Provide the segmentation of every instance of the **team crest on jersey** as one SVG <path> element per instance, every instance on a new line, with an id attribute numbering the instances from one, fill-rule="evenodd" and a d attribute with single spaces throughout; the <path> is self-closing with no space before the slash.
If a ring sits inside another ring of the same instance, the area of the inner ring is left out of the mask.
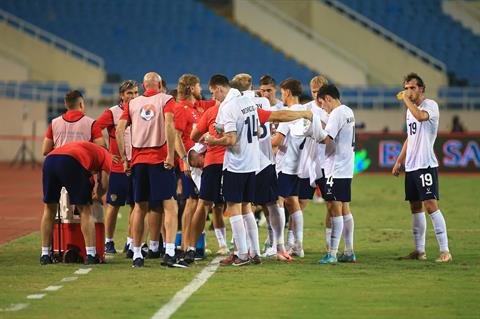
<path id="1" fill-rule="evenodd" d="M 144 105 L 142 108 L 140 115 L 144 120 L 148 121 L 152 119 L 155 115 L 155 108 L 153 105 L 149 104 L 148 105 Z"/>

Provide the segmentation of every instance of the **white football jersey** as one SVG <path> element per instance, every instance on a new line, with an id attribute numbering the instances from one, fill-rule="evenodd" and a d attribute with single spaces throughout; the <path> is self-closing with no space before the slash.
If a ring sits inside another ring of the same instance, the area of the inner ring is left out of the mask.
<path id="1" fill-rule="evenodd" d="M 218 125 L 223 126 L 224 133 L 232 132 L 236 132 L 237 138 L 235 145 L 227 147 L 224 158 L 223 169 L 228 171 L 237 173 L 258 172 L 260 165 L 260 153 L 258 135 L 259 121 L 257 111 L 257 107 L 254 100 L 247 96 L 240 96 L 231 99 L 221 106 L 216 120 Z"/>
<path id="2" fill-rule="evenodd" d="M 285 107 L 282 101 L 277 99 L 276 100 L 277 103 L 275 105 L 271 105 L 271 109 L 269 110 L 275 111 L 285 109 L 287 109 L 286 105 Z"/>
<path id="3" fill-rule="evenodd" d="M 425 99 L 419 107 L 419 109 L 428 113 L 430 118 L 426 121 L 418 122 L 408 109 L 406 113 L 407 134 L 408 134 L 405 164 L 405 171 L 408 172 L 430 167 L 438 167 L 438 162 L 433 149 L 437 134 L 439 123 L 439 111 L 438 104 L 433 100 L 429 99 Z"/>
<path id="4" fill-rule="evenodd" d="M 325 130 L 332 139 L 333 142 L 325 146 L 325 163 L 324 168 L 326 177 L 341 178 L 352 178 L 354 169 L 354 156 L 355 134 L 355 120 L 353 111 L 347 105 L 340 105 L 333 110 L 329 115 L 327 124 Z"/>
<path id="5" fill-rule="evenodd" d="M 306 139 L 303 134 L 305 128 L 308 124 L 308 120 L 302 119 L 280 123 L 277 129 L 277 133 L 280 133 L 285 136 L 283 143 L 279 146 L 276 158 L 277 172 L 282 172 L 286 174 L 295 175 L 299 174 L 299 163 L 300 155 L 305 143 Z M 297 104 L 289 107 L 288 109 L 296 111 L 301 110 L 307 110 L 304 105 Z"/>
<path id="6" fill-rule="evenodd" d="M 310 182 L 314 184 L 317 179 L 323 177 L 322 170 L 325 160 L 325 144 L 321 144 L 316 142 L 313 138 L 307 136 L 305 143 L 304 148 L 301 153 L 299 162 L 300 168 L 298 174 L 300 178 L 310 178 Z M 304 104 L 307 110 L 311 110 L 315 114 L 319 116 L 324 128 L 328 120 L 328 113 L 324 110 L 316 105 L 315 101 L 311 101 L 311 102 Z"/>

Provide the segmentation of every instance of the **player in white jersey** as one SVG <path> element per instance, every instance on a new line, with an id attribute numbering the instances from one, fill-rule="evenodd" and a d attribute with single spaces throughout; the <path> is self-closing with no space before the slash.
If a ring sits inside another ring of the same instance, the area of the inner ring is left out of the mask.
<path id="1" fill-rule="evenodd" d="M 258 129 L 259 125 L 269 121 L 291 121 L 298 118 L 311 116 L 311 112 L 299 112 L 279 111 L 273 112 L 258 110 L 255 101 L 250 97 L 241 95 L 239 90 L 231 88 L 220 106 L 216 121 L 218 126 L 224 133 L 224 137 L 218 138 L 209 135 L 203 139 L 206 144 L 211 146 L 220 145 L 227 146 L 225 154 L 223 167 L 224 171 L 223 178 L 223 194 L 227 204 L 233 236 L 238 250 L 238 258 L 234 259 L 233 265 L 240 266 L 250 263 L 250 258 L 258 262 L 257 254 L 259 250 L 257 225 L 255 220 L 248 217 L 244 219 L 243 215 L 248 215 L 252 212 L 251 205 L 255 196 L 255 174 L 260 170 L 260 150 L 258 138 Z M 247 233 L 246 228 L 248 228 L 248 235 L 253 247 L 249 257 L 247 243 Z"/>
<path id="2" fill-rule="evenodd" d="M 402 258 L 411 259 L 426 260 L 425 247 L 426 220 L 424 207 L 428 212 L 432 221 L 440 250 L 440 255 L 435 261 L 440 262 L 448 262 L 453 259 L 449 251 L 446 223 L 438 205 L 439 196 L 438 185 L 438 163 L 433 149 L 439 125 L 439 113 L 438 104 L 433 100 L 425 98 L 425 85 L 422 79 L 415 73 L 409 73 L 404 80 L 404 91 L 400 93 L 407 110 L 406 114 L 407 138 L 392 171 L 395 176 L 399 175 L 401 166 L 404 162 L 406 172 L 405 183 L 406 200 L 409 200 L 413 219 L 413 232 L 416 250 Z"/>
<path id="3" fill-rule="evenodd" d="M 264 75 L 260 78 L 259 85 L 259 92 L 262 97 L 267 98 L 270 104 L 272 110 L 281 110 L 285 108 L 282 100 L 277 99 L 276 96 L 277 88 L 275 79 L 273 78 L 269 75 Z"/>
<path id="4" fill-rule="evenodd" d="M 324 196 L 328 204 L 329 213 L 332 217 L 332 231 L 329 252 L 318 262 L 322 264 L 332 264 L 338 261 L 345 262 L 355 262 L 356 258 L 353 249 L 353 234 L 354 228 L 353 217 L 350 211 L 349 203 L 351 199 L 351 183 L 353 176 L 354 166 L 355 120 L 353 112 L 349 107 L 341 103 L 340 94 L 335 85 L 329 84 L 321 87 L 317 93 L 317 99 L 329 115 L 327 126 L 323 130 L 320 117 L 314 114 L 309 131 L 317 142 L 326 144 L 325 161 L 326 190 Z M 342 233 L 344 231 L 345 249 L 344 254 L 337 259 L 338 248 Z"/>
<path id="5" fill-rule="evenodd" d="M 299 193 L 299 177 L 298 179 L 300 154 L 305 144 L 305 138 L 303 135 L 305 120 L 301 119 L 287 123 L 281 123 L 277 129 L 277 133 L 272 141 L 273 147 L 278 147 L 276 158 L 276 169 L 278 173 L 279 199 L 278 203 L 282 210 L 286 207 L 289 213 L 294 226 L 293 233 L 294 233 L 295 243 L 289 252 L 292 256 L 304 257 L 303 244 L 303 214 L 300 206 L 298 197 Z M 280 84 L 282 100 L 284 104 L 291 110 L 306 110 L 305 106 L 299 104 L 299 99 L 302 92 L 301 82 L 292 78 L 288 78 Z"/>

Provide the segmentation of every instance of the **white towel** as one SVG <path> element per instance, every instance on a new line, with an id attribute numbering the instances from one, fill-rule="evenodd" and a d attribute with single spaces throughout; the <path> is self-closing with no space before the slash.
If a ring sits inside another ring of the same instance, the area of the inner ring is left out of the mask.
<path id="1" fill-rule="evenodd" d="M 195 184 L 198 190 L 200 190 L 201 180 L 201 176 L 203 171 L 201 168 L 193 167 L 190 164 L 191 168 L 191 177 Z M 200 143 L 197 143 L 187 152 L 194 151 L 198 153 L 205 153 L 208 147 Z M 187 158 L 189 158 L 188 155 Z"/>

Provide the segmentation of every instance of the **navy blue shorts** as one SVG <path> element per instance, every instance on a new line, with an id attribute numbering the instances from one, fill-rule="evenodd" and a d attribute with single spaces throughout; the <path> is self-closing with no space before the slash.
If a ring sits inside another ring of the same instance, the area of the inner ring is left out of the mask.
<path id="1" fill-rule="evenodd" d="M 201 182 L 199 198 L 203 200 L 212 202 L 216 204 L 224 203 L 224 200 L 222 192 L 222 177 L 223 173 L 222 169 L 224 164 L 212 164 L 203 168 L 202 176 L 201 177 Z"/>
<path id="2" fill-rule="evenodd" d="M 199 192 L 196 186 L 191 177 L 189 177 L 183 172 L 180 173 L 180 174 L 182 185 L 182 199 L 185 200 L 189 198 L 196 199 L 198 199 L 198 196 Z"/>
<path id="3" fill-rule="evenodd" d="M 316 188 L 310 186 L 310 178 L 299 178 L 299 199 L 304 199 L 302 200 L 308 199 L 312 199 Z"/>
<path id="4" fill-rule="evenodd" d="M 238 173 L 230 172 L 227 170 L 223 170 L 223 194 L 226 202 L 231 202 L 236 203 L 249 202 L 253 202 L 255 198 L 255 172 L 247 173 Z"/>
<path id="5" fill-rule="evenodd" d="M 133 184 L 134 190 L 134 200 L 136 203 L 141 202 L 149 202 L 151 208 L 155 207 L 161 204 L 163 200 L 174 198 L 176 198 L 176 177 L 174 169 L 165 169 L 164 163 L 154 164 L 147 164 L 141 163 L 133 166 L 132 169 Z"/>
<path id="6" fill-rule="evenodd" d="M 412 201 L 423 201 L 431 199 L 439 200 L 438 172 L 438 168 L 427 168 L 410 172 L 406 172 L 405 183 L 405 200 Z"/>
<path id="7" fill-rule="evenodd" d="M 297 175 L 283 174 L 285 173 L 280 172 L 278 175 L 278 194 L 284 198 L 291 196 L 298 196 L 299 194 L 299 179 Z"/>
<path id="8" fill-rule="evenodd" d="M 269 165 L 256 175 L 255 180 L 255 196 L 254 203 L 257 205 L 262 205 L 276 202 L 278 198 L 278 188 L 276 172 L 274 165 Z"/>
<path id="9" fill-rule="evenodd" d="M 326 178 L 323 176 L 315 181 L 317 186 L 320 188 L 321 194 L 323 199 L 326 193 Z"/>
<path id="10" fill-rule="evenodd" d="M 59 201 L 61 188 L 65 187 L 68 192 L 70 203 L 74 205 L 83 205 L 92 204 L 92 194 L 94 183 L 91 173 L 84 168 L 77 160 L 70 156 L 66 155 L 51 155 L 46 157 L 43 167 L 43 174 L 42 178 L 43 186 L 43 199 L 44 203 L 58 203 Z"/>
<path id="11" fill-rule="evenodd" d="M 323 198 L 327 201 L 351 202 L 351 184 L 352 178 L 338 178 L 338 179 L 330 177 L 326 179 L 326 190 L 324 194 L 323 193 Z"/>
<path id="12" fill-rule="evenodd" d="M 107 203 L 111 205 L 116 207 L 123 206 L 126 204 L 130 205 L 134 205 L 133 189 L 132 176 L 128 176 L 124 173 L 116 172 L 111 172 L 109 178 L 109 186 L 107 194 Z"/>

